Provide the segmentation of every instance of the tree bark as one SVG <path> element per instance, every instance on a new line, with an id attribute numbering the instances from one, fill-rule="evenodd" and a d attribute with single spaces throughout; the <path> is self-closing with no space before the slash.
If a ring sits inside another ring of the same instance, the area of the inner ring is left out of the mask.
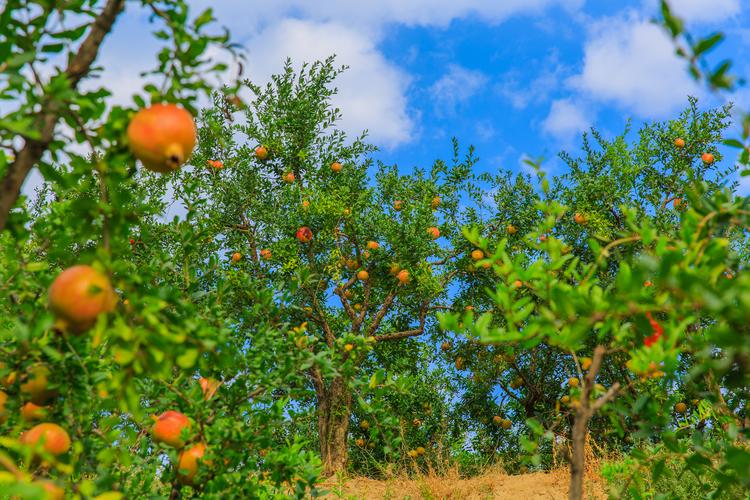
<path id="1" fill-rule="evenodd" d="M 570 464 L 570 471 L 571 477 L 569 491 L 569 500 L 579 500 L 583 498 L 583 482 L 585 470 L 585 447 L 590 415 L 587 413 L 577 412 L 571 433 L 572 454 Z"/>
<path id="2" fill-rule="evenodd" d="M 54 138 L 54 130 L 61 116 L 61 111 L 55 103 L 43 103 L 43 110 L 37 118 L 40 135 L 40 139 L 25 138 L 24 145 L 8 168 L 0 186 L 0 232 L 5 228 L 9 214 L 19 197 L 23 183 L 31 170 L 40 160 Z M 86 39 L 81 44 L 77 53 L 73 56 L 64 72 L 66 76 L 71 89 L 75 89 L 82 78 L 88 74 L 95 59 L 105 36 L 110 32 L 115 21 L 124 8 L 125 0 L 109 0 L 94 21 Z"/>
<path id="3" fill-rule="evenodd" d="M 337 376 L 328 385 L 316 384 L 316 390 L 318 402 L 317 408 L 319 439 L 320 451 L 324 469 L 324 476 L 329 477 L 345 470 L 348 456 L 347 440 L 352 397 L 351 392 L 343 377 Z"/>
<path id="4" fill-rule="evenodd" d="M 594 401 L 590 401 L 590 396 L 595 384 L 596 377 L 607 349 L 600 345 L 595 348 L 591 366 L 583 379 L 580 400 L 576 410 L 571 436 L 572 450 L 570 468 L 569 500 L 582 500 L 584 491 L 585 457 L 585 450 L 589 421 L 603 405 L 614 399 L 620 388 L 620 383 L 613 384 L 607 392 Z"/>

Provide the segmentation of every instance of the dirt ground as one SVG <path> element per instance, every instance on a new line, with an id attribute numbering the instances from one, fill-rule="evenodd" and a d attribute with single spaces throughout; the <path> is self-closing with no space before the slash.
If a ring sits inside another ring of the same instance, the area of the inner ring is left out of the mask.
<path id="1" fill-rule="evenodd" d="M 425 476 L 419 478 L 403 479 L 396 478 L 382 481 L 365 478 L 351 478 L 342 483 L 329 483 L 324 486 L 329 492 L 325 499 L 334 499 L 338 498 L 371 500 L 390 499 L 423 499 L 478 500 L 483 499 L 534 500 L 566 500 L 569 478 L 567 468 L 545 473 L 533 473 L 517 475 L 489 474 L 474 478 L 462 479 L 456 475 L 447 477 Z M 586 479 L 585 498 L 603 500 L 607 498 L 601 481 L 596 476 L 591 476 Z"/>

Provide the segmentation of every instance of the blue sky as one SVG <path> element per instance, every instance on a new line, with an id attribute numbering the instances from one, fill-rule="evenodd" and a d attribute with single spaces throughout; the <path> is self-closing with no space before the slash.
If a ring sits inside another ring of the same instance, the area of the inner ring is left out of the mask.
<path id="1" fill-rule="evenodd" d="M 658 13 L 658 0 L 384 0 L 356 2 L 349 0 L 278 0 L 270 2 L 192 0 L 196 14 L 208 5 L 214 8 L 219 24 L 228 27 L 245 49 L 248 60 L 246 76 L 262 83 L 280 69 L 287 55 L 297 63 L 322 58 L 333 53 L 352 68 L 340 78 L 337 102 L 345 115 L 341 126 L 353 134 L 369 128 L 371 141 L 381 147 L 378 158 L 403 167 L 428 166 L 434 159 L 451 157 L 450 137 L 477 146 L 481 170 L 519 169 L 523 156 L 546 157 L 548 170 L 559 174 L 563 167 L 555 156 L 560 149 L 576 150 L 582 132 L 593 125 L 610 136 L 620 132 L 629 118 L 635 123 L 673 117 L 686 103 L 687 94 L 698 95 L 707 107 L 721 102 L 693 84 L 665 35 L 649 21 Z M 158 43 L 149 36 L 148 16 L 138 5 L 130 4 L 99 60 L 106 69 L 103 78 L 115 91 L 115 98 L 125 101 L 143 83 L 137 73 L 153 66 Z M 750 8 L 740 0 L 671 0 L 672 8 L 684 17 L 692 30 L 703 35 L 721 29 L 729 39 L 712 58 L 715 62 L 728 55 L 736 61 L 739 74 L 750 75 L 750 65 L 745 64 L 750 46 Z M 731 97 L 741 108 L 750 108 L 750 92 L 742 90 Z"/>

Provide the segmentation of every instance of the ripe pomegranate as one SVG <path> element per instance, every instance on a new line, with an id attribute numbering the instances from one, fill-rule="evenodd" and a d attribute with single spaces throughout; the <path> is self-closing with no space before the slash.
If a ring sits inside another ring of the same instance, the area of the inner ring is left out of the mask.
<path id="1" fill-rule="evenodd" d="M 20 410 L 20 414 L 22 419 L 28 421 L 35 420 L 39 420 L 46 416 L 47 412 L 46 408 L 38 405 L 32 402 L 27 402 L 22 406 Z"/>
<path id="2" fill-rule="evenodd" d="M 583 214 L 579 213 L 575 213 L 574 218 L 575 223 L 580 225 L 584 225 L 588 222 L 586 217 Z"/>
<path id="3" fill-rule="evenodd" d="M 701 157 L 702 160 L 704 164 L 708 165 L 713 164 L 715 160 L 714 156 L 710 153 L 703 153 Z"/>
<path id="4" fill-rule="evenodd" d="M 178 461 L 178 474 L 182 482 L 186 484 L 193 484 L 193 481 L 198 471 L 199 463 L 205 454 L 206 446 L 204 443 L 198 443 L 181 452 Z"/>
<path id="5" fill-rule="evenodd" d="M 399 200 L 395 200 L 393 204 L 393 208 L 398 211 L 400 211 L 403 207 L 403 202 Z"/>
<path id="6" fill-rule="evenodd" d="M 269 151 L 267 147 L 263 145 L 261 145 L 255 148 L 255 155 L 258 160 L 263 161 L 267 159 L 269 155 Z"/>
<path id="7" fill-rule="evenodd" d="M 480 260 L 484 258 L 484 253 L 481 249 L 476 249 L 471 252 L 471 256 L 473 260 Z"/>
<path id="8" fill-rule="evenodd" d="M 218 160 L 207 160 L 207 164 L 212 168 L 217 169 L 222 169 L 224 165 L 222 164 L 224 163 Z"/>
<path id="9" fill-rule="evenodd" d="M 681 138 L 677 138 L 674 140 L 674 144 L 677 148 L 681 149 L 685 147 L 685 140 Z"/>
<path id="10" fill-rule="evenodd" d="M 235 263 L 239 262 L 242 258 L 242 254 L 238 252 L 236 252 L 232 254 L 231 259 L 232 262 Z"/>
<path id="11" fill-rule="evenodd" d="M 67 432 L 55 423 L 43 423 L 35 426 L 21 436 L 20 441 L 24 444 L 34 447 L 40 444 L 46 452 L 56 456 L 65 453 L 70 449 L 71 441 Z"/>
<path id="12" fill-rule="evenodd" d="M 440 236 L 440 232 L 438 228 L 433 226 L 434 227 L 429 227 L 427 230 L 428 234 L 434 239 L 438 239 Z"/>
<path id="13" fill-rule="evenodd" d="M 337 162 L 333 162 L 331 165 L 331 169 L 334 173 L 338 173 L 342 170 L 342 166 L 341 163 Z"/>
<path id="14" fill-rule="evenodd" d="M 582 357 L 580 360 L 581 369 L 584 370 L 588 370 L 590 367 L 592 363 L 592 359 L 588 357 Z"/>
<path id="15" fill-rule="evenodd" d="M 362 270 L 357 273 L 357 278 L 362 281 L 367 281 L 369 278 L 369 274 L 366 270 Z"/>
<path id="16" fill-rule="evenodd" d="M 379 243 L 376 241 L 368 241 L 366 245 L 368 249 L 373 250 L 377 250 L 379 247 Z"/>
<path id="17" fill-rule="evenodd" d="M 68 328 L 74 332 L 79 333 L 88 329 L 93 325 L 99 315 L 113 310 L 117 302 L 117 297 L 109 282 L 108 278 L 91 267 L 86 265 L 76 265 L 65 270 L 54 280 L 48 291 L 49 307 L 56 316 L 63 328 Z"/>
<path id="18" fill-rule="evenodd" d="M 150 107 L 140 110 L 132 119 L 127 130 L 127 135 L 130 147 L 133 153 L 148 170 L 165 173 L 177 170 L 190 156 L 196 143 L 196 128 L 193 118 L 189 112 L 184 109 L 172 104 L 156 104 Z"/>
<path id="19" fill-rule="evenodd" d="M 290 184 L 294 183 L 295 179 L 295 176 L 293 172 L 288 172 L 284 174 L 282 178 L 284 182 Z"/>
<path id="20" fill-rule="evenodd" d="M 310 243 L 313 238 L 313 233 L 310 228 L 306 226 L 302 226 L 297 230 L 296 235 L 297 240 L 303 243 Z"/>
<path id="21" fill-rule="evenodd" d="M 400 284 L 404 285 L 409 283 L 410 281 L 410 276 L 408 271 L 406 270 L 401 270 L 395 275 L 398 280 Z"/>
<path id="22" fill-rule="evenodd" d="M 260 256 L 265 260 L 269 260 L 272 258 L 272 254 L 270 250 L 268 249 L 264 249 L 260 251 Z"/>
<path id="23" fill-rule="evenodd" d="M 156 417 L 156 421 L 152 429 L 152 433 L 154 440 L 176 448 L 181 448 L 184 444 L 182 437 L 183 430 L 190 430 L 190 422 L 188 417 L 181 413 L 176 411 L 169 410 Z"/>

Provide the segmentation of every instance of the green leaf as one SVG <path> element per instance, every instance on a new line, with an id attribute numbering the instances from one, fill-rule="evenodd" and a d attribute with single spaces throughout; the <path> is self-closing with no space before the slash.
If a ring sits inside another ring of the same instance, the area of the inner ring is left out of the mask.
<path id="1" fill-rule="evenodd" d="M 693 50 L 695 56 L 698 56 L 713 49 L 714 47 L 724 39 L 724 35 L 721 33 L 716 33 L 700 40 L 694 45 Z"/>
<path id="2" fill-rule="evenodd" d="M 26 269 L 30 272 L 36 272 L 48 269 L 50 263 L 43 261 L 39 262 L 31 262 L 26 265 Z"/>
<path id="3" fill-rule="evenodd" d="M 198 358 L 199 352 L 197 349 L 188 349 L 177 357 L 176 361 L 178 365 L 182 368 L 187 369 L 192 368 L 195 364 Z"/>

